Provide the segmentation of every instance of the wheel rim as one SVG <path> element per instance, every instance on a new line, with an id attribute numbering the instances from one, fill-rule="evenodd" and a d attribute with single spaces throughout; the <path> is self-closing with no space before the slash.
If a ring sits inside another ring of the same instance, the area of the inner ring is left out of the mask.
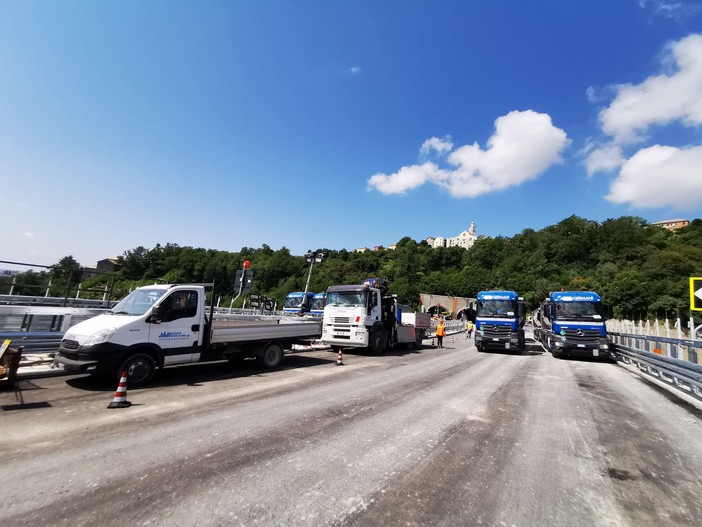
<path id="1" fill-rule="evenodd" d="M 270 346 L 264 353 L 264 361 L 266 365 L 275 365 L 278 361 L 280 353 L 280 349 L 274 346 Z"/>
<path id="2" fill-rule="evenodd" d="M 139 359 L 130 363 L 127 369 L 128 379 L 132 382 L 137 384 L 147 379 L 150 373 L 151 369 L 150 365 L 147 360 L 143 359 Z"/>

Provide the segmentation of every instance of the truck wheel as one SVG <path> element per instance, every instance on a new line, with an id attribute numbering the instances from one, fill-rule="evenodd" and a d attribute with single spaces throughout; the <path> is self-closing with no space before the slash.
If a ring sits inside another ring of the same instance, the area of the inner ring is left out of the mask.
<path id="1" fill-rule="evenodd" d="M 267 345 L 262 355 L 257 358 L 261 365 L 268 369 L 273 369 L 278 367 L 282 361 L 284 353 L 282 347 L 276 343 L 272 343 Z"/>
<path id="2" fill-rule="evenodd" d="M 387 335 L 384 330 L 376 330 L 372 335 L 371 344 L 371 348 L 374 354 L 378 355 L 385 351 Z"/>
<path id="3" fill-rule="evenodd" d="M 421 330 L 416 331 L 416 335 L 414 347 L 416 349 L 420 347 L 423 343 L 424 336 L 424 332 Z"/>
<path id="4" fill-rule="evenodd" d="M 127 383 L 128 387 L 137 387 L 145 385 L 151 380 L 155 373 L 155 362 L 149 355 L 142 353 L 137 353 L 127 358 L 122 364 L 117 373 L 117 377 L 121 379 L 121 372 L 127 372 Z"/>

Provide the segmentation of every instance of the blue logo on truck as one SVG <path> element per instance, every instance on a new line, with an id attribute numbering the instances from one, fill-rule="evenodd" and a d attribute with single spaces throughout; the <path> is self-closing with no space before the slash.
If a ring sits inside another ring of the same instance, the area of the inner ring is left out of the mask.
<path id="1" fill-rule="evenodd" d="M 170 340 L 176 340 L 185 339 L 189 338 L 189 334 L 178 331 L 165 331 L 159 334 L 159 339 Z"/>

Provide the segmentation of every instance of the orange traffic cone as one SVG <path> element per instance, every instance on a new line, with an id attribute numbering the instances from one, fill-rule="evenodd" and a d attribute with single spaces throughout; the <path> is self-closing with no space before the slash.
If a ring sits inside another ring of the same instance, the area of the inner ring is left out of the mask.
<path id="1" fill-rule="evenodd" d="M 338 355 L 336 365 L 339 366 L 343 366 L 344 364 L 342 360 L 342 347 L 338 347 Z"/>
<path id="2" fill-rule="evenodd" d="M 113 401 L 108 405 L 107 409 L 115 408 L 119 408 L 130 407 L 132 403 L 127 400 L 127 390 L 126 386 L 127 382 L 127 371 L 121 373 L 121 378 L 116 392 Z"/>

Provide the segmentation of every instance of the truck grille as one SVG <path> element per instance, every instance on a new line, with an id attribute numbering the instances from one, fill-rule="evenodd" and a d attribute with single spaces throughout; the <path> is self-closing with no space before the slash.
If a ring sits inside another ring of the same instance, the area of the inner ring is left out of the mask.
<path id="1" fill-rule="evenodd" d="M 484 336 L 488 338 L 505 337 L 509 337 L 511 332 L 510 326 L 506 325 L 487 324 L 483 324 L 481 327 Z"/>
<path id="2" fill-rule="evenodd" d="M 60 346 L 62 349 L 71 350 L 76 350 L 79 348 L 79 344 L 76 340 L 71 340 L 63 339 Z"/>
<path id="3" fill-rule="evenodd" d="M 600 331 L 595 329 L 564 329 L 564 331 L 566 338 L 569 343 L 580 344 L 586 344 L 595 345 L 599 343 L 600 335 Z"/>
<path id="4" fill-rule="evenodd" d="M 347 317 L 334 317 L 333 320 L 333 324 L 336 324 L 347 325 L 351 324 L 351 318 Z"/>

